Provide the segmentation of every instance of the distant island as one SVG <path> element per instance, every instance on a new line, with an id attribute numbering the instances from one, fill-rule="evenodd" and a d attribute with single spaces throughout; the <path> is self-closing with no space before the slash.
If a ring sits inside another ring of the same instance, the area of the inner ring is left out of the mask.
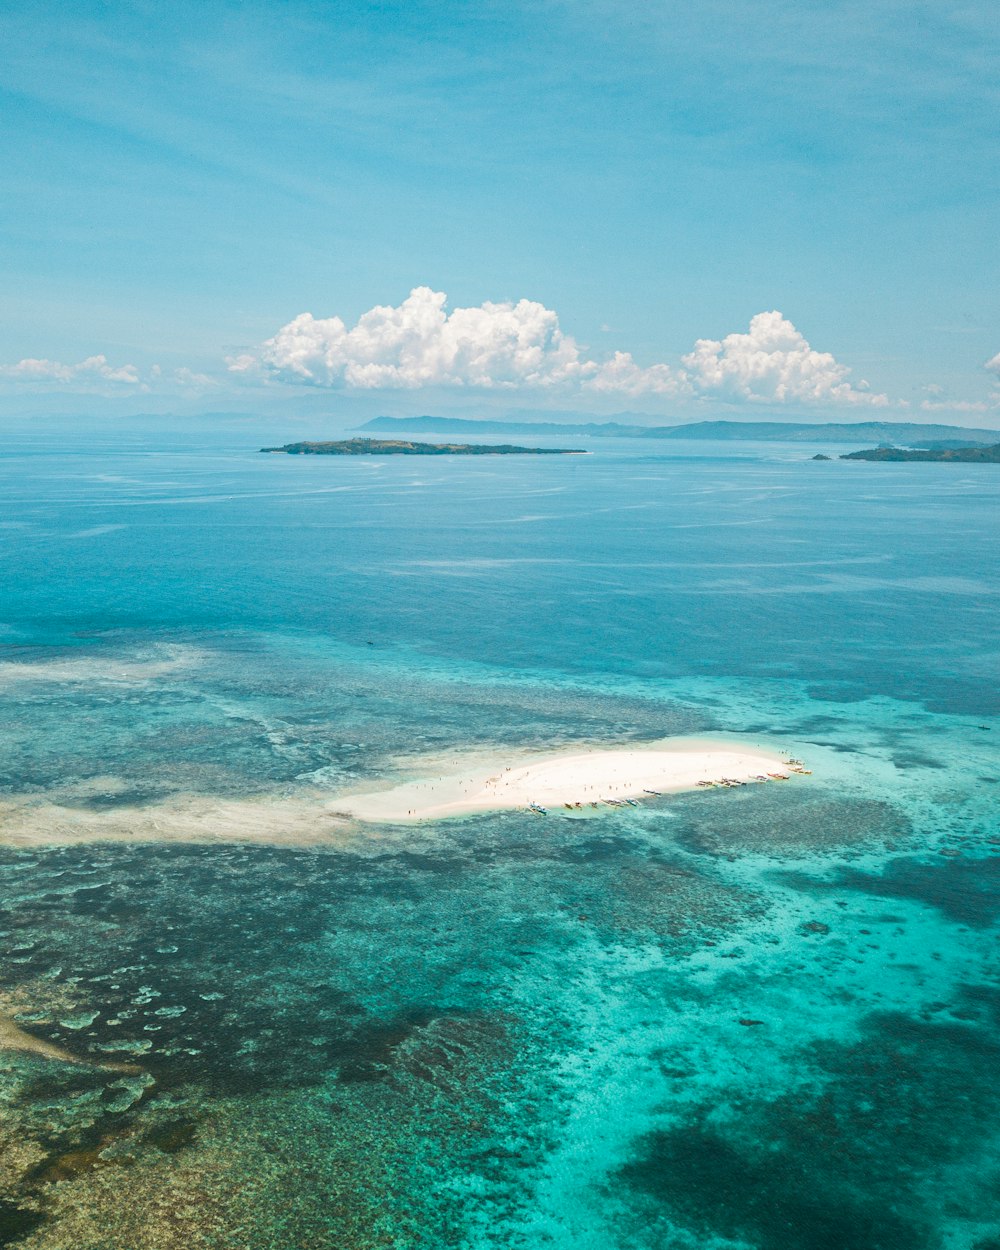
<path id="1" fill-rule="evenodd" d="M 612 420 L 605 422 L 512 421 L 425 416 L 410 417 L 377 417 L 360 427 L 364 431 L 383 433 L 398 432 L 523 436 L 542 435 L 633 438 L 656 440 L 688 440 L 847 443 L 863 446 L 867 443 L 889 443 L 900 446 L 924 448 L 944 443 L 961 446 L 981 446 L 994 443 L 1000 436 L 997 431 L 944 425 L 903 422 L 868 421 L 848 423 L 812 423 L 765 421 L 704 421 L 672 426 L 651 426 Z"/>
<path id="2" fill-rule="evenodd" d="M 430 456 L 453 455 L 564 455 L 587 454 L 581 450 L 561 448 L 534 448 L 503 444 L 499 445 L 444 443 L 426 443 L 395 439 L 353 438 L 339 441 L 306 441 L 286 444 L 279 447 L 266 447 L 259 449 L 265 453 L 283 453 L 293 455 L 326 455 L 347 456 L 370 455 L 423 455 Z"/>
<path id="3" fill-rule="evenodd" d="M 1000 463 L 1000 443 L 987 446 L 943 447 L 925 450 L 916 450 L 893 447 L 882 447 L 843 454 L 838 458 L 847 460 L 944 462 L 975 463 Z"/>

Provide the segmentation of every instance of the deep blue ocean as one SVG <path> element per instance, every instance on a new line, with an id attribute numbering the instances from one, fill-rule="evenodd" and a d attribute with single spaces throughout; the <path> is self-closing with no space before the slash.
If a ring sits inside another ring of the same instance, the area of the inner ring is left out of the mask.
<path id="1" fill-rule="evenodd" d="M 327 458 L 258 454 L 270 432 L 157 433 L 102 429 L 5 437 L 0 468 L 0 1246 L 54 1250 L 1000 1250 L 1000 755 L 998 645 L 1000 478 L 995 466 L 812 461 L 820 446 L 584 440 L 582 457 Z M 813 775 L 774 785 L 673 796 L 583 822 L 510 811 L 429 825 L 347 828 L 322 814 L 341 791 L 412 775 L 421 758 L 478 749 L 633 745 L 674 735 L 725 737 L 776 746 L 805 760 Z"/>

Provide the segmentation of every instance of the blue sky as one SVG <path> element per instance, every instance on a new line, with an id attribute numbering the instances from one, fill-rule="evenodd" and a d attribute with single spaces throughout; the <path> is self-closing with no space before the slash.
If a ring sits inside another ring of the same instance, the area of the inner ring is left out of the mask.
<path id="1" fill-rule="evenodd" d="M 355 400 L 381 411 L 543 408 L 603 412 L 630 409 L 685 420 L 718 415 L 952 420 L 1000 427 L 1000 326 L 997 208 L 1000 177 L 1000 18 L 994 4 L 772 1 L 627 4 L 603 0 L 407 3 L 9 3 L 5 4 L 0 216 L 5 283 L 0 322 L 0 402 L 5 410 L 61 404 L 207 409 Z"/>

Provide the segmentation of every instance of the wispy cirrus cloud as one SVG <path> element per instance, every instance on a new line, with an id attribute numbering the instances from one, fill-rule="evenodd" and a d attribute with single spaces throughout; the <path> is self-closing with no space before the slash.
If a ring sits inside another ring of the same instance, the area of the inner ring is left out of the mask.
<path id="1" fill-rule="evenodd" d="M 930 398 L 922 401 L 919 407 L 925 411 L 945 411 L 971 413 L 979 413 L 994 412 L 1000 408 L 1000 390 L 994 390 L 986 399 L 966 400 L 952 400 L 948 398 L 944 387 L 933 383 L 924 387 Z M 983 363 L 983 367 L 1000 378 L 1000 352 Z"/>
<path id="2" fill-rule="evenodd" d="M 923 400 L 920 405 L 921 410 L 931 412 L 982 413 L 990 411 L 996 408 L 1000 402 L 1000 396 L 996 396 L 992 402 L 983 400 L 971 401 L 966 400 L 946 401 Z"/>
<path id="3" fill-rule="evenodd" d="M 340 316 L 318 319 L 310 313 L 301 313 L 258 348 L 229 361 L 232 372 L 270 376 L 281 381 L 315 386 L 372 389 L 459 387 L 508 390 L 566 388 L 627 396 L 713 397 L 735 402 L 848 406 L 887 406 L 888 396 L 871 393 L 866 382 L 849 382 L 850 369 L 829 354 L 815 350 L 793 324 L 775 310 L 754 316 L 746 333 L 733 333 L 720 340 L 699 339 L 677 368 L 663 361 L 642 367 L 629 352 L 619 351 L 604 361 L 591 359 L 575 338 L 562 330 L 557 313 L 536 301 L 494 302 L 448 311 L 446 294 L 418 286 L 399 306 L 375 306 L 349 327 Z"/>

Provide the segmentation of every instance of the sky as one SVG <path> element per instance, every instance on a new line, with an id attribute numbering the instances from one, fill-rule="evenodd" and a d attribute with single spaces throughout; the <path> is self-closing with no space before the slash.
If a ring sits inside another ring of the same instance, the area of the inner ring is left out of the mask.
<path id="1" fill-rule="evenodd" d="M 714 0 L 625 3 L 620 0 L 389 0 L 385 3 L 227 2 L 119 3 L 6 0 L 0 20 L 0 254 L 6 276 L 0 301 L 0 413 L 49 412 L 354 410 L 365 413 L 639 412 L 652 420 L 748 419 L 923 420 L 1000 428 L 1000 73 L 1000 11 L 991 0 Z"/>

